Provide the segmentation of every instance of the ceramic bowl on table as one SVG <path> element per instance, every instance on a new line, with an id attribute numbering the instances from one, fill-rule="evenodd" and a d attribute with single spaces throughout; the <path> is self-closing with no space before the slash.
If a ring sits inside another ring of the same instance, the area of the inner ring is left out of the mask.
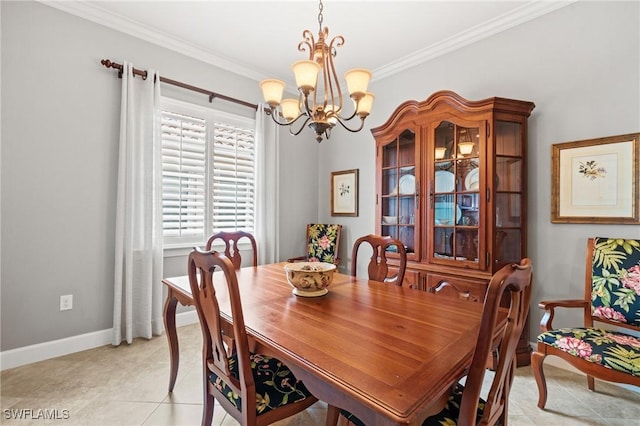
<path id="1" fill-rule="evenodd" d="M 316 297 L 324 295 L 328 293 L 327 287 L 331 284 L 336 268 L 335 264 L 324 262 L 296 262 L 292 263 L 287 263 L 284 267 L 288 283 L 293 287 L 292 293 L 297 296 L 308 297 Z"/>

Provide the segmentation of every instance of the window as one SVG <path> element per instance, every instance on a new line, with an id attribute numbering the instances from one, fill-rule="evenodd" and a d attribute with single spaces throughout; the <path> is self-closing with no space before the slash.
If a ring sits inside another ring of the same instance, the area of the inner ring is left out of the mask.
<path id="1" fill-rule="evenodd" d="M 201 245 L 211 233 L 222 231 L 242 230 L 255 233 L 255 120 L 169 99 L 163 98 L 161 105 L 163 221 L 164 244 L 170 246 Z"/>

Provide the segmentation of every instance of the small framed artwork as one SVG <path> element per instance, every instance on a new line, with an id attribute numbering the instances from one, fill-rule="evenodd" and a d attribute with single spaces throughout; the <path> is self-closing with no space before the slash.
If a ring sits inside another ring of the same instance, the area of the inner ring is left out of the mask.
<path id="1" fill-rule="evenodd" d="M 640 224 L 639 160 L 640 154 L 639 133 L 601 138 L 556 144 L 552 145 L 552 193 L 551 222 L 557 223 Z"/>
<path id="2" fill-rule="evenodd" d="M 338 171 L 331 173 L 331 216 L 358 216 L 358 191 L 359 169 L 353 169 L 351 170 Z"/>

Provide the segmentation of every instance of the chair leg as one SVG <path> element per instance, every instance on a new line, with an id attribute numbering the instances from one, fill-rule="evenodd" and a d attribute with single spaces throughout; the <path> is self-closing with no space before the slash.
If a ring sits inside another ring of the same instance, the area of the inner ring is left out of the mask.
<path id="1" fill-rule="evenodd" d="M 594 377 L 589 375 L 587 375 L 587 379 L 588 387 L 591 391 L 595 391 L 595 384 Z"/>
<path id="2" fill-rule="evenodd" d="M 212 422 L 215 400 L 213 396 L 209 394 L 207 394 L 204 399 L 202 419 L 201 426 L 211 426 Z"/>
<path id="3" fill-rule="evenodd" d="M 203 376 L 203 408 L 202 415 L 201 426 L 211 426 L 213 418 L 214 404 L 215 406 L 215 399 L 210 391 L 211 384 L 208 378 L 208 371 L 207 367 L 204 367 Z"/>
<path id="4" fill-rule="evenodd" d="M 327 409 L 326 426 L 336 426 L 338 422 L 340 412 L 338 408 L 334 406 L 328 404 Z"/>
<path id="5" fill-rule="evenodd" d="M 539 395 L 538 403 L 537 405 L 540 409 L 544 409 L 547 399 L 547 390 L 546 379 L 544 375 L 543 366 L 543 362 L 546 355 L 534 351 L 531 355 L 532 370 L 537 384 Z"/>

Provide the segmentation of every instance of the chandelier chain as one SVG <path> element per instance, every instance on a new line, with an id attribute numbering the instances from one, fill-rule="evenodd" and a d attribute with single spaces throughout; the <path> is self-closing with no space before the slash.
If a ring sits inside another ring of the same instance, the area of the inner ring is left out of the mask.
<path id="1" fill-rule="evenodd" d="M 318 17 L 319 29 L 320 33 L 322 31 L 323 15 L 323 5 L 322 0 L 320 0 L 319 3 L 319 12 Z"/>

